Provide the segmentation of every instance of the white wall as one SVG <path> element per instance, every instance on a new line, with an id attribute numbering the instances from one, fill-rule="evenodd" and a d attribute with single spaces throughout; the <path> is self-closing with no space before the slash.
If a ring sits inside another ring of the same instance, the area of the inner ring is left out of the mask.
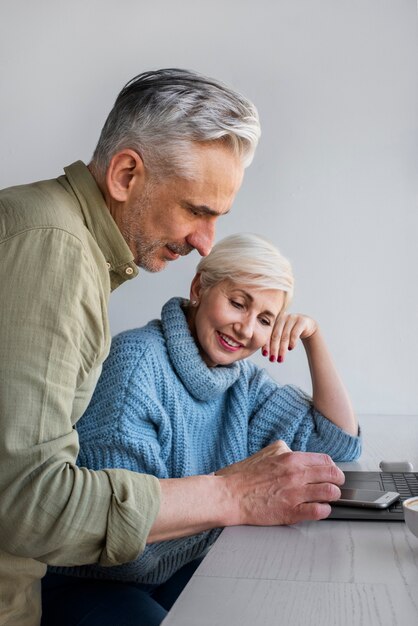
<path id="1" fill-rule="evenodd" d="M 359 413 L 418 414 L 417 356 L 418 352 L 418 224 L 417 199 L 418 113 L 418 34 L 415 0 L 188 0 L 145 2 L 134 0 L 2 0 L 0 7 L 0 187 L 60 175 L 62 166 L 80 158 L 88 162 L 105 118 L 121 86 L 134 75 L 147 69 L 169 66 L 189 67 L 222 79 L 255 100 L 260 112 L 264 132 L 255 161 L 247 173 L 232 214 L 219 222 L 218 237 L 237 231 L 254 231 L 271 237 L 293 261 L 297 280 L 295 307 L 319 319 Z M 120 289 L 112 296 L 111 319 L 113 332 L 143 323 L 158 315 L 162 303 L 172 295 L 186 295 L 197 259 L 195 253 L 158 275 L 145 275 Z M 274 377 L 310 388 L 302 349 L 281 365 L 268 366 Z"/>

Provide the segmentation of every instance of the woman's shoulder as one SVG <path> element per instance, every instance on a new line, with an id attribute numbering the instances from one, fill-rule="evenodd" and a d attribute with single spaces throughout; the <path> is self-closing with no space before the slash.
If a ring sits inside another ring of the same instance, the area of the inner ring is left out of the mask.
<path id="1" fill-rule="evenodd" d="M 137 419 L 130 412 L 125 401 L 127 392 L 130 397 L 129 407 L 149 396 L 161 377 L 154 364 L 164 360 L 161 355 L 164 344 L 161 333 L 159 320 L 153 320 L 143 327 L 127 330 L 120 333 L 113 338 L 109 355 L 103 365 L 103 369 L 89 406 L 78 424 L 77 429 L 84 444 L 89 440 L 94 441 L 94 437 L 99 431 L 114 436 L 121 432 L 121 427 L 126 425 L 131 419 Z"/>
<path id="2" fill-rule="evenodd" d="M 110 352 L 111 354 L 116 352 L 121 353 L 131 354 L 135 356 L 148 350 L 152 346 L 160 346 L 164 345 L 164 339 L 161 326 L 161 321 L 155 318 L 144 326 L 123 331 L 113 337 Z"/>
<path id="3" fill-rule="evenodd" d="M 129 380 L 132 376 L 132 372 L 137 371 L 139 366 L 143 370 L 149 369 L 155 360 L 163 359 L 163 355 L 166 351 L 164 339 L 161 330 L 161 322 L 158 320 L 153 320 L 142 327 L 126 330 L 114 336 L 111 343 L 109 354 L 103 365 L 102 381 L 107 376 L 118 380 L 119 385 Z"/>

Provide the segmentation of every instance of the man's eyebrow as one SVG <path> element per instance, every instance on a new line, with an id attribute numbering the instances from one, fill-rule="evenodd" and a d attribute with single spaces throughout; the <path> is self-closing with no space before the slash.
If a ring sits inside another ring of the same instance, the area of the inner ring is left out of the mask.
<path id="1" fill-rule="evenodd" d="M 244 290 L 239 288 L 235 291 L 238 291 L 249 300 L 249 301 L 254 302 L 254 297 L 250 294 Z M 274 319 L 276 318 L 276 314 L 268 310 L 261 312 Z"/>
<path id="2" fill-rule="evenodd" d="M 229 213 L 229 210 L 223 213 L 215 210 L 211 208 L 206 205 L 196 205 L 190 202 L 185 201 L 180 204 L 185 208 L 191 210 L 202 215 L 207 215 L 217 217 L 225 215 Z"/>

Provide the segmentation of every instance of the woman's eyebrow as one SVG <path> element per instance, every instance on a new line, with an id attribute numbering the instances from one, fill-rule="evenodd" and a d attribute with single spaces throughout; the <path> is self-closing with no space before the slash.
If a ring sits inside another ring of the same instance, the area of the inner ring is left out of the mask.
<path id="1" fill-rule="evenodd" d="M 254 297 L 249 293 L 242 289 L 238 288 L 232 291 L 235 292 L 239 292 L 251 302 L 254 302 Z M 266 310 L 261 312 L 261 314 L 264 314 L 274 319 L 276 318 L 276 314 L 275 314 L 269 310 Z"/>

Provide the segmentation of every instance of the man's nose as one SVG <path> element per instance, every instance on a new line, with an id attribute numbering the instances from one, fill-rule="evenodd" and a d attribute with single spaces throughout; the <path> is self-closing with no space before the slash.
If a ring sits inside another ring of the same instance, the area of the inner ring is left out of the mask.
<path id="1" fill-rule="evenodd" d="M 186 239 L 187 243 L 191 245 L 198 251 L 201 256 L 207 256 L 212 249 L 215 237 L 215 222 L 208 222 L 199 228 L 198 228 L 191 234 Z"/>

